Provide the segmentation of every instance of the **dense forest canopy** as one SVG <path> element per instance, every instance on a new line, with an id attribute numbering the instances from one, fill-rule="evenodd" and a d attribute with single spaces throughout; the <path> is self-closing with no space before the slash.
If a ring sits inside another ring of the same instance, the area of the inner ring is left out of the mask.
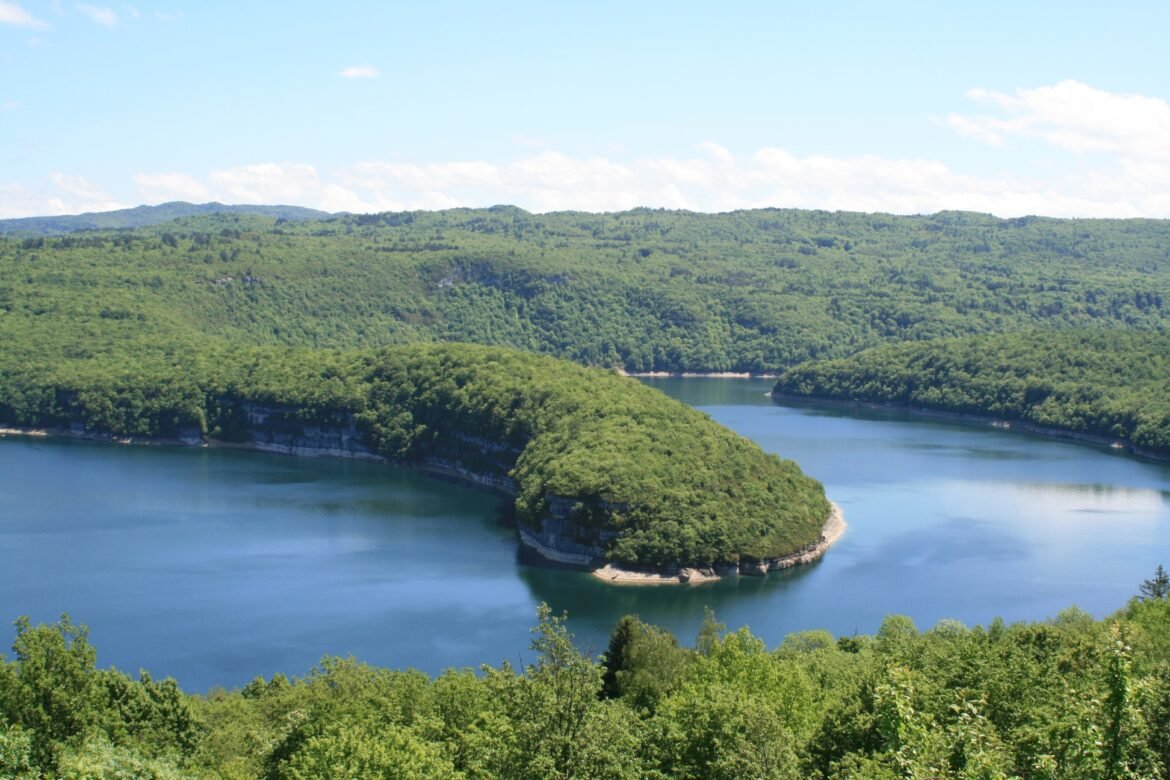
<path id="1" fill-rule="evenodd" d="M 86 630 L 65 619 L 50 627 L 18 622 L 13 658 L 0 662 L 0 775 L 7 777 L 261 778 L 306 780 L 323 777 L 436 778 L 546 778 L 841 779 L 940 778 L 944 780 L 1170 778 L 1170 608 L 1162 571 L 1121 613 L 1100 622 L 1073 608 L 1046 622 L 969 628 L 949 620 L 921 632 L 907 616 L 889 616 L 875 635 L 834 638 L 822 630 L 793 634 L 771 651 L 745 628 L 728 634 L 710 617 L 690 650 L 667 632 L 627 616 L 614 629 L 605 655 L 590 659 L 574 647 L 563 620 L 541 607 L 530 656 L 523 665 L 448 671 L 433 678 L 416 671 L 378 669 L 351 659 L 326 658 L 304 678 L 258 678 L 239 691 L 186 696 L 175 681 L 100 669 Z"/>
<path id="2" fill-rule="evenodd" d="M 509 206 L 489 209 L 375 214 L 292 221 L 242 214 L 191 217 L 148 228 L 0 238 L 0 338 L 30 356 L 83 357 L 126 348 L 139 355 L 153 343 L 221 338 L 233 343 L 346 348 L 435 340 L 505 345 L 628 370 L 774 371 L 808 359 L 842 357 L 883 342 L 1017 330 L 1023 327 L 1165 329 L 1170 221 L 1010 219 L 954 211 L 919 217 L 781 210 L 702 214 L 641 209 L 613 214 L 557 213 L 537 216 Z"/>

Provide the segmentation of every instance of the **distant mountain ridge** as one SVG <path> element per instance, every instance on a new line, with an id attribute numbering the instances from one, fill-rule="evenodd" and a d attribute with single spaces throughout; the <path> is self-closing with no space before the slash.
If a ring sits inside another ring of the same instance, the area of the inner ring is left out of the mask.
<path id="1" fill-rule="evenodd" d="M 153 206 L 143 206 L 106 212 L 93 212 L 71 215 L 19 218 L 0 220 L 0 234 L 23 234 L 52 235 L 65 234 L 78 231 L 143 227 L 165 223 L 179 218 L 221 213 L 251 214 L 291 220 L 309 220 L 331 217 L 331 213 L 303 207 L 286 205 L 228 205 L 217 202 L 198 204 L 176 201 Z"/>

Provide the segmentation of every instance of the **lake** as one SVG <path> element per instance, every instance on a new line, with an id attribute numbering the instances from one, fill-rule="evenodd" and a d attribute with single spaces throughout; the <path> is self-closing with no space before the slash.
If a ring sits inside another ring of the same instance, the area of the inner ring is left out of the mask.
<path id="1" fill-rule="evenodd" d="M 78 441 L 0 437 L 0 640 L 11 645 L 11 621 L 21 614 L 49 623 L 63 612 L 89 626 L 101 665 L 177 678 L 187 691 L 240 686 L 257 675 L 305 675 L 323 655 L 355 655 L 373 664 L 437 672 L 446 667 L 533 661 L 528 645 L 537 603 L 568 611 L 580 647 L 599 654 L 617 618 L 628 612 L 669 628 L 690 644 L 709 606 L 730 629 L 745 625 L 772 645 L 792 631 L 825 628 L 837 634 L 874 633 L 887 613 L 907 614 L 924 630 L 945 617 L 974 623 L 1045 619 L 1074 604 L 1098 617 L 1120 608 L 1159 563 L 1170 564 L 1170 465 L 1141 462 L 1110 450 L 900 412 L 811 403 L 773 403 L 767 380 L 657 379 L 645 381 L 800 465 L 843 507 L 849 528 L 820 563 L 759 579 L 747 577 L 697 586 L 615 587 L 580 573 L 529 566 L 519 560 L 513 531 L 499 526 L 498 498 L 463 486 L 361 461 L 286 457 L 219 449 L 114 446 Z"/>

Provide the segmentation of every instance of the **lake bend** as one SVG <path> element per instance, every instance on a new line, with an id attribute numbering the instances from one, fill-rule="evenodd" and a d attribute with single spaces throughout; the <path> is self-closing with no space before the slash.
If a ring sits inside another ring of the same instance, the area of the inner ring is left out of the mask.
<path id="1" fill-rule="evenodd" d="M 796 460 L 844 510 L 848 531 L 818 563 L 759 578 L 742 577 L 694 586 L 614 586 L 583 573 L 529 565 L 519 554 L 514 531 L 500 525 L 499 497 L 369 461 L 282 456 L 215 448 L 141 447 L 16 436 L 0 437 L 0 641 L 8 647 L 17 615 L 48 623 L 64 612 L 89 627 L 100 665 L 175 677 L 189 692 L 242 685 L 257 675 L 305 675 L 323 655 L 352 655 L 373 664 L 437 673 L 444 668 L 533 661 L 528 645 L 538 603 L 566 612 L 581 649 L 600 653 L 617 618 L 631 612 L 692 642 L 707 606 L 731 629 L 744 625 L 773 646 L 790 632 L 824 628 L 838 635 L 875 632 L 886 614 L 908 614 L 922 630 L 950 617 L 968 624 L 1045 619 L 1074 604 L 1099 618 L 1121 607 L 1158 564 L 1170 564 L 1170 464 L 1143 462 L 1103 448 L 898 411 L 768 399 L 769 379 L 656 378 L 643 380 L 784 457 Z"/>

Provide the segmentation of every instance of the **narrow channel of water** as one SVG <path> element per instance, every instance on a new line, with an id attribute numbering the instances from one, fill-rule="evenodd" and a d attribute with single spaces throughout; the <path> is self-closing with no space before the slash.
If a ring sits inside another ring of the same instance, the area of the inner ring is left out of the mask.
<path id="1" fill-rule="evenodd" d="M 1159 563 L 1170 564 L 1170 466 L 1140 462 L 1106 450 L 900 413 L 810 404 L 776 405 L 763 395 L 771 383 L 759 380 L 659 379 L 646 381 L 804 467 L 845 510 L 849 531 L 820 564 L 782 574 L 689 587 L 614 588 L 581 574 L 522 565 L 511 532 L 496 525 L 497 499 L 468 488 L 364 462 L 283 457 L 221 450 L 132 447 L 0 437 L 0 617 L 7 625 L 20 614 L 51 622 L 63 610 L 90 626 L 101 664 L 174 676 L 189 690 L 241 685 L 256 675 L 304 674 L 325 654 L 352 655 L 375 664 L 437 672 L 445 667 L 530 661 L 529 633 L 539 601 L 568 612 L 581 645 L 600 653 L 617 617 L 632 612 L 692 639 L 708 606 L 732 629 L 745 624 L 772 644 L 791 631 L 825 628 L 839 634 L 872 633 L 887 613 L 909 614 L 923 629 L 946 617 L 970 623 L 1047 618 L 1074 604 L 1099 617 L 1120 607 Z"/>

